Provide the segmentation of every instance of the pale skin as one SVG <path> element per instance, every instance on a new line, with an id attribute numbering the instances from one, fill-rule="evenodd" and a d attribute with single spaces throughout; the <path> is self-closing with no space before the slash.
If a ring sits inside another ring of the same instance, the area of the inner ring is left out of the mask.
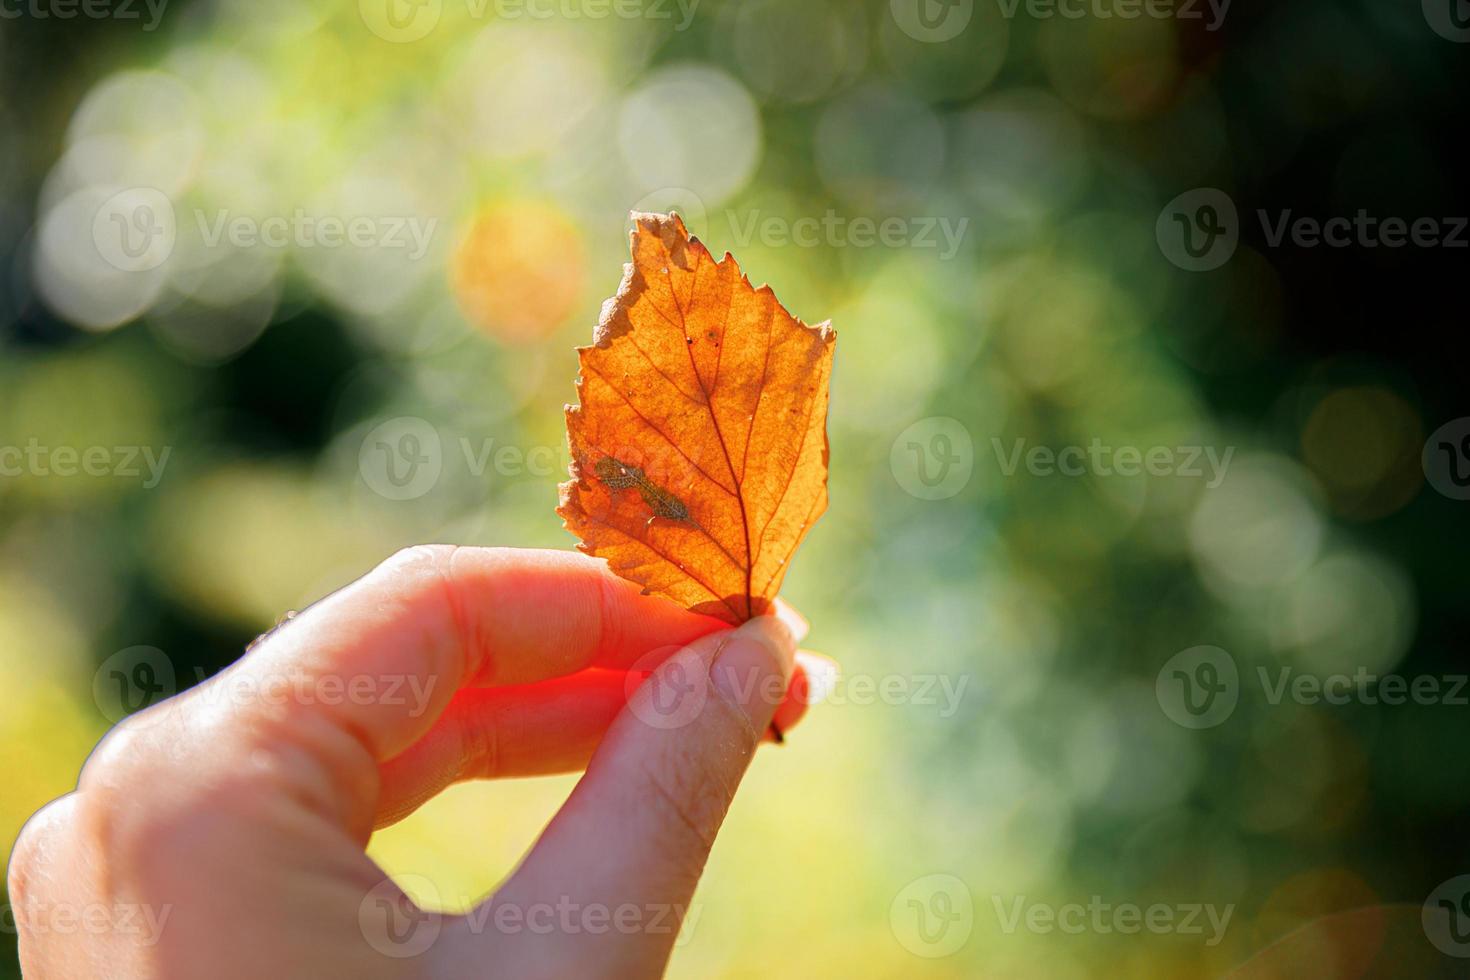
<path id="1" fill-rule="evenodd" d="M 735 629 L 649 596 L 610 573 L 602 562 L 571 553 L 427 546 L 401 552 L 365 577 L 292 618 L 219 676 L 116 727 L 87 761 L 76 791 L 48 805 L 28 822 L 12 854 L 7 879 L 28 978 L 261 978 L 653 977 L 661 974 L 736 788 L 770 725 L 787 730 L 804 714 L 805 677 L 820 661 L 796 648 L 806 624 L 787 606 Z M 587 772 L 523 860 L 486 900 L 509 917 L 441 916 L 419 912 L 364 851 L 373 830 L 401 819 L 453 782 L 579 770 Z M 697 707 L 668 724 L 657 705 L 659 684 L 696 693 Z M 548 907 L 560 909 L 546 930 L 515 926 Z M 60 912 L 90 924 L 61 929 Z M 422 691 L 422 699 L 385 693 Z"/>

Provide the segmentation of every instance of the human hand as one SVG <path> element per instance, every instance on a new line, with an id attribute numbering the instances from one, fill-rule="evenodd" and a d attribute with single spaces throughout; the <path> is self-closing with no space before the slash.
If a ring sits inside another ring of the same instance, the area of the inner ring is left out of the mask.
<path id="1" fill-rule="evenodd" d="M 805 625 L 788 607 L 734 629 L 645 595 L 592 559 L 570 553 L 433 546 L 409 549 L 271 633 L 223 673 L 116 726 L 87 761 L 76 791 L 48 805 L 26 825 L 12 855 L 8 881 L 26 975 L 33 978 L 302 977 L 657 976 L 664 968 L 715 835 L 762 734 L 795 725 L 804 711 L 805 676 L 793 653 Z M 452 916 L 419 910 L 363 852 L 372 830 L 400 819 L 455 781 L 571 771 L 588 771 L 517 869 L 474 915 Z M 497 929 L 497 913 L 550 906 L 597 911 L 603 929 Z M 63 909 L 100 928 L 46 929 Z"/>

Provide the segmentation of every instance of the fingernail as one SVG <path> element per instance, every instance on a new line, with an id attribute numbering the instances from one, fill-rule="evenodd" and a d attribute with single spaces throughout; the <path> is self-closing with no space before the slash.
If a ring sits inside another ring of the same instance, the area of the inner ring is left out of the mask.
<path id="1" fill-rule="evenodd" d="M 807 677 L 806 703 L 810 705 L 820 704 L 828 698 L 836 688 L 841 678 L 841 669 L 837 662 L 826 656 L 809 651 L 802 650 L 797 653 L 796 658 L 802 667 Z"/>
<path id="2" fill-rule="evenodd" d="M 787 627 L 794 641 L 799 644 L 806 637 L 810 630 L 810 624 L 796 609 L 784 600 L 777 598 L 774 604 L 774 613 Z"/>
<path id="3" fill-rule="evenodd" d="M 711 682 L 720 694 L 744 713 L 754 729 L 760 733 L 767 727 L 785 693 L 793 668 L 796 642 L 786 624 L 774 616 L 761 616 L 748 621 L 730 634 L 710 668 Z"/>

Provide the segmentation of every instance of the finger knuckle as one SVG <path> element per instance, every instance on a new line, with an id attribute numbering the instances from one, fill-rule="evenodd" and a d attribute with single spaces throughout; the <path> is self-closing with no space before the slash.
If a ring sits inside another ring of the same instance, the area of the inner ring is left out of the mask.
<path id="1" fill-rule="evenodd" d="M 78 794 L 72 793 L 51 802 L 35 813 L 22 828 L 13 847 L 6 875 L 6 884 L 9 900 L 13 907 L 23 907 L 36 899 L 36 890 L 40 883 L 51 879 L 50 868 L 56 862 L 58 851 L 64 846 L 72 831 L 72 816 Z"/>
<path id="2" fill-rule="evenodd" d="M 445 544 L 416 544 L 399 549 L 377 567 L 379 572 L 396 572 L 408 569 L 447 569 L 449 563 L 458 546 Z"/>
<path id="3" fill-rule="evenodd" d="M 676 852 L 691 851 L 702 855 L 710 849 L 730 803 L 731 791 L 715 769 L 699 755 L 681 753 L 677 758 L 647 765 L 644 771 L 646 784 L 659 803 L 658 810 L 669 833 L 676 838 L 683 837 L 687 847 L 675 848 Z"/>

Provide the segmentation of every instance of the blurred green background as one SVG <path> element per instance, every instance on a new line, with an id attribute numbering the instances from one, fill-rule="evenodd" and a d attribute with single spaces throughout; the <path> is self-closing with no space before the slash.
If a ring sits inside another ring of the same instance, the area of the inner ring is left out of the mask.
<path id="1" fill-rule="evenodd" d="M 798 316 L 839 330 L 831 415 L 831 507 L 795 561 L 784 592 L 815 624 L 808 644 L 841 660 L 845 675 L 781 751 L 764 751 L 741 793 L 696 899 L 702 910 L 671 966 L 672 976 L 1213 977 L 1305 927 L 1291 976 L 1461 976 L 1427 944 L 1419 907 L 1439 885 L 1470 871 L 1467 694 L 1402 705 L 1270 695 L 1278 677 L 1456 677 L 1466 668 L 1467 505 L 1420 465 L 1430 434 L 1469 413 L 1463 250 L 1274 244 L 1255 215 L 1447 217 L 1469 213 L 1459 151 L 1468 53 L 1419 5 L 1308 1 L 1163 16 L 1066 16 L 999 0 L 481 3 L 474 0 L 180 0 L 64 19 L 41 0 L 0 21 L 0 446 L 13 448 L 0 487 L 0 846 L 7 850 L 30 812 L 71 788 L 90 749 L 119 714 L 108 671 L 147 661 L 165 694 L 222 669 L 257 634 L 408 544 L 429 541 L 571 548 L 554 512 L 576 358 L 626 261 L 628 209 L 676 209 L 717 254 L 729 249 Z M 373 857 L 459 907 L 495 887 L 573 783 L 562 778 L 457 787 L 372 842 Z M 1084 906 L 1101 903 L 1230 910 L 1226 928 L 1120 931 L 1114 918 L 1073 930 L 1013 926 L 1014 908 Z M 1199 272 L 1167 239 L 1176 198 L 1215 187 L 1237 208 L 1238 248 Z M 1074 476 L 1020 453 L 1096 445 L 1157 456 L 1159 466 L 1129 475 L 1089 462 Z M 1236 670 L 1225 717 L 1182 715 L 1171 657 L 1207 645 L 1174 664 L 1201 684 Z M 1335 928 L 1325 915 L 1384 906 L 1383 934 Z M 95 471 L 70 474 L 56 448 L 101 449 Z M 2 929 L 0 975 L 16 972 L 13 928 Z"/>

